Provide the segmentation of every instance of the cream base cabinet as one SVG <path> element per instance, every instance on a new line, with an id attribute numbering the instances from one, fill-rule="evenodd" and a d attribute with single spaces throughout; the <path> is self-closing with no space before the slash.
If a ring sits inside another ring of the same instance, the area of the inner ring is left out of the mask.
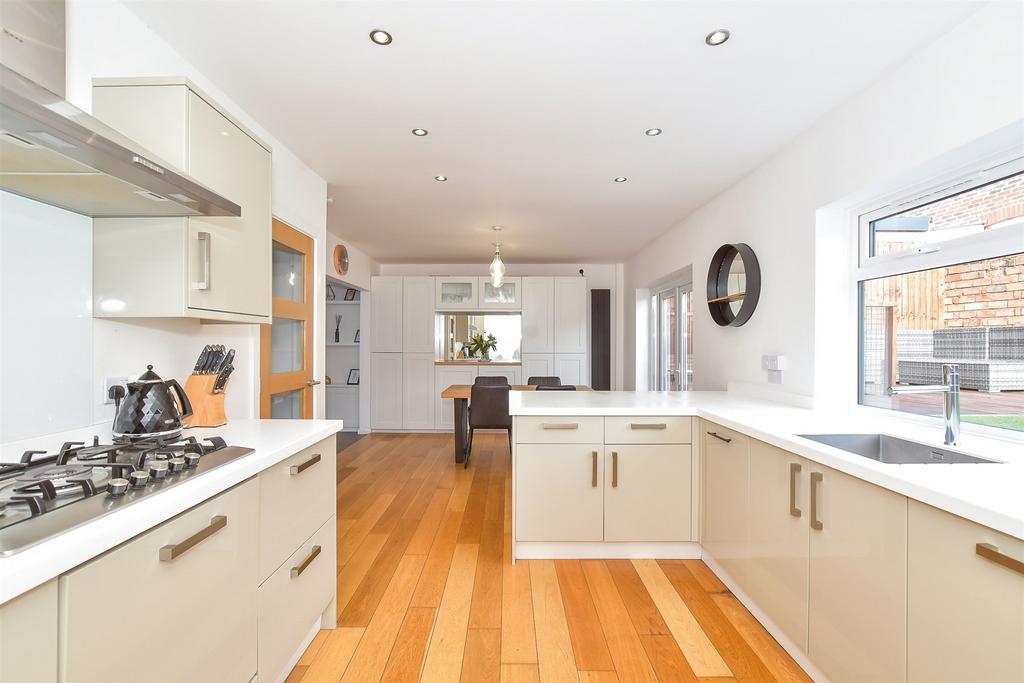
<path id="1" fill-rule="evenodd" d="M 409 430 L 433 430 L 435 426 L 435 414 L 436 400 L 434 375 L 435 369 L 433 353 L 405 353 L 403 360 L 403 428 Z"/>
<path id="2" fill-rule="evenodd" d="M 516 445 L 515 501 L 516 505 L 516 540 L 526 542 L 599 542 L 603 540 L 604 444 L 520 444 Z"/>
<path id="3" fill-rule="evenodd" d="M 58 676 L 58 580 L 54 579 L 0 606 L 0 681 L 7 683 L 38 683 L 56 681 Z"/>
<path id="4" fill-rule="evenodd" d="M 1024 563 L 1024 542 L 911 499 L 908 512 L 908 680 L 914 683 L 961 683 L 965 681 L 983 681 L 987 683 L 1018 683 L 1024 680 L 1024 573 L 978 554 L 978 544 L 987 544 L 1006 557 Z"/>
<path id="5" fill-rule="evenodd" d="M 604 540 L 611 542 L 624 541 L 647 542 L 681 542 L 690 540 L 690 510 L 689 499 L 691 476 L 691 448 L 684 445 L 630 445 L 605 445 L 604 482 Z"/>
<path id="6" fill-rule="evenodd" d="M 796 645 L 806 651 L 807 646 L 809 565 L 808 481 L 809 461 L 759 441 L 751 440 L 749 454 L 749 467 L 748 538 L 744 590 Z"/>
<path id="7" fill-rule="evenodd" d="M 907 498 L 832 469 L 815 464 L 810 467 L 808 521 L 811 525 L 809 551 L 809 584 L 808 653 L 811 660 L 833 681 L 892 683 L 906 680 L 907 608 Z"/>
<path id="8" fill-rule="evenodd" d="M 371 353 L 371 428 L 381 430 L 403 429 L 403 353 Z"/>
<path id="9" fill-rule="evenodd" d="M 271 153 L 268 147 L 217 108 L 209 98 L 184 79 L 103 79 L 93 88 L 93 107 L 95 115 L 241 207 L 240 217 L 136 218 L 98 219 L 94 220 L 94 314 L 98 317 L 191 317 L 232 322 L 269 323 L 271 310 Z"/>
<path id="10" fill-rule="evenodd" d="M 59 586 L 60 654 L 60 681 L 87 682 L 204 681 L 249 682 L 257 672 L 257 608 L 258 484 L 254 478 L 209 500 L 60 577 Z M 139 661 L 126 654 L 125 646 L 137 652 Z"/>
<path id="11" fill-rule="evenodd" d="M 747 556 L 749 509 L 748 480 L 749 474 L 749 437 L 708 422 L 701 422 L 703 489 L 701 494 L 703 515 L 702 546 L 733 579 L 745 586 L 744 573 Z"/>

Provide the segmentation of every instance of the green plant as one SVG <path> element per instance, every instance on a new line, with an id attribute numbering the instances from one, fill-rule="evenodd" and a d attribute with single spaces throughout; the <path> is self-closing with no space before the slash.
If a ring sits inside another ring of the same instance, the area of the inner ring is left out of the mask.
<path id="1" fill-rule="evenodd" d="M 497 339 L 491 334 L 487 334 L 486 339 L 482 333 L 477 333 L 471 337 L 470 352 L 475 355 L 479 354 L 482 358 L 487 358 L 490 351 L 496 349 L 497 345 Z"/>

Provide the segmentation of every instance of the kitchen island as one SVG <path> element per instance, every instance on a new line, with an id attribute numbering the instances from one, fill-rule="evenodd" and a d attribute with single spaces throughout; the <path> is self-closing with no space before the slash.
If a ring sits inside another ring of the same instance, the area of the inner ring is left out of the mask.
<path id="1" fill-rule="evenodd" d="M 512 558 L 701 558 L 813 677 L 837 680 L 1021 680 L 1024 675 L 1024 475 L 1024 450 L 1020 443 L 965 433 L 959 448 L 943 447 L 941 426 L 867 410 L 815 410 L 719 392 L 633 392 L 513 393 L 509 403 L 513 417 L 512 494 Z M 800 434 L 886 434 L 920 443 L 937 452 L 954 451 L 994 461 L 978 464 L 888 464 L 805 438 Z M 982 634 L 970 624 L 989 624 Z"/>

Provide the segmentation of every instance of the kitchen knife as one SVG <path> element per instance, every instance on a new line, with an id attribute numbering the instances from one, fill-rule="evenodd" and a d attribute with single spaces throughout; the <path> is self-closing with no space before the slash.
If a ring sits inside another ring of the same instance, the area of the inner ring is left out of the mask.
<path id="1" fill-rule="evenodd" d="M 212 348 L 211 354 L 205 369 L 205 374 L 215 374 L 218 363 L 221 356 L 223 347 L 219 345 L 214 345 Z"/>
<path id="2" fill-rule="evenodd" d="M 213 393 L 217 394 L 223 391 L 229 377 L 233 370 L 233 365 L 228 364 L 222 369 L 214 383 L 213 389 Z"/>
<path id="3" fill-rule="evenodd" d="M 220 363 L 218 368 L 218 372 L 222 371 L 230 365 L 231 365 L 235 356 L 235 349 L 230 349 Z"/>
<path id="4" fill-rule="evenodd" d="M 193 372 L 193 374 L 200 374 L 202 373 L 211 353 L 211 345 L 206 345 L 201 352 L 195 365 Z"/>

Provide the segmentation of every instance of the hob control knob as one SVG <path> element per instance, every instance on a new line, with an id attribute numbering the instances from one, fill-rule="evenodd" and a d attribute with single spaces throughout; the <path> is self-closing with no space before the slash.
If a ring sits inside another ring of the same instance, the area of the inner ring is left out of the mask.
<path id="1" fill-rule="evenodd" d="M 149 471 L 151 479 L 158 481 L 165 479 L 168 473 L 168 466 L 166 462 L 158 461 L 150 464 Z"/>
<path id="2" fill-rule="evenodd" d="M 179 472 L 183 470 L 185 466 L 185 459 L 182 457 L 173 457 L 168 460 L 169 467 L 171 472 Z"/>
<path id="3" fill-rule="evenodd" d="M 113 478 L 108 482 L 107 493 L 109 497 L 118 497 L 123 495 L 127 492 L 129 485 L 129 481 L 122 478 Z"/>
<path id="4" fill-rule="evenodd" d="M 187 453 L 183 455 L 185 463 L 186 468 L 192 469 L 197 467 L 199 463 L 200 459 L 200 455 L 195 453 Z"/>
<path id="5" fill-rule="evenodd" d="M 132 488 L 143 488 L 149 482 L 150 473 L 144 470 L 137 470 L 130 473 L 129 478 Z"/>

